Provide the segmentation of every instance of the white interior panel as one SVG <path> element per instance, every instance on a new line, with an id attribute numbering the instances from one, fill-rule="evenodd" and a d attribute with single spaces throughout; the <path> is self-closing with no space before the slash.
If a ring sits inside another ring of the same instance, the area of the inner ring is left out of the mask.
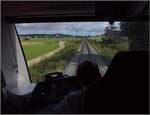
<path id="1" fill-rule="evenodd" d="M 28 86 L 30 83 L 29 77 L 27 69 L 23 55 L 20 44 L 19 45 L 19 40 L 17 39 L 17 35 L 15 35 L 16 37 L 16 42 L 17 56 L 18 70 L 18 87 L 21 87 Z"/>
<path id="2" fill-rule="evenodd" d="M 2 44 L 1 48 L 2 50 L 2 70 L 6 83 L 8 90 L 14 89 L 15 88 L 19 88 L 30 85 L 29 75 L 28 74 L 24 58 L 22 54 L 22 52 L 17 36 L 16 31 L 14 25 L 8 22 L 4 19 L 2 19 L 2 42 L 1 40 Z"/>
<path id="3" fill-rule="evenodd" d="M 16 53 L 15 44 L 16 42 L 14 38 L 11 36 L 13 35 L 12 31 L 13 27 L 12 29 L 12 24 L 8 23 L 5 19 L 2 19 L 2 29 L 3 27 L 2 32 L 2 42 L 1 40 L 2 44 L 2 70 L 8 89 L 15 88 L 17 87 L 17 79 L 18 75 L 17 71 L 18 67 L 17 68 Z"/>

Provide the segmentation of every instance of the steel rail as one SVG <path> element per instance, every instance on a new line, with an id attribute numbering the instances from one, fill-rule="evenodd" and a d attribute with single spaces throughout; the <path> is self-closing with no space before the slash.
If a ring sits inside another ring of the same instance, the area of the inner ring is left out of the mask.
<path id="1" fill-rule="evenodd" d="M 95 62 L 92 54 L 91 55 L 91 51 L 87 41 L 85 39 L 84 43 L 85 41 L 86 48 L 87 48 L 90 60 L 94 63 Z"/>
<path id="2" fill-rule="evenodd" d="M 84 45 L 84 41 L 83 39 L 81 43 L 80 56 L 81 56 L 83 52 Z M 82 59 L 78 58 L 79 62 L 78 60 L 79 64 L 81 61 L 81 60 Z"/>

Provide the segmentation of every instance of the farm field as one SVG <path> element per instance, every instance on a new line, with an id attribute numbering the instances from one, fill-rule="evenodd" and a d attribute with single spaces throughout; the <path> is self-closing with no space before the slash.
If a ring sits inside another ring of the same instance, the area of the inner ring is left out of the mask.
<path id="1" fill-rule="evenodd" d="M 34 39 L 26 40 L 21 40 L 21 41 L 25 55 L 27 60 L 30 60 L 39 56 L 46 53 L 54 50 L 59 47 L 59 40 L 55 39 L 50 39 L 38 38 L 36 39 L 35 37 Z"/>
<path id="2" fill-rule="evenodd" d="M 43 55 L 43 54 L 54 50 L 59 47 L 59 40 L 64 41 L 65 41 L 65 48 L 53 55 L 53 56 L 41 61 L 41 62 L 38 63 L 28 67 L 29 69 L 30 74 L 32 82 L 36 82 L 40 81 L 41 78 L 46 74 L 52 72 L 63 72 L 65 67 L 66 67 L 69 62 L 74 54 L 78 48 L 80 44 L 81 40 L 79 37 L 79 39 L 68 37 L 64 38 L 55 39 L 57 38 L 38 39 L 28 40 L 23 40 L 22 43 L 25 55 L 27 59 L 28 60 L 32 59 L 38 56 Z"/>

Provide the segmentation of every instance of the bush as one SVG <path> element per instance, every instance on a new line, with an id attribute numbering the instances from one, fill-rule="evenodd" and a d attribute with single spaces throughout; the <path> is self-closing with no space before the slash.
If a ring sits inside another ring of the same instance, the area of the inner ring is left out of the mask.
<path id="1" fill-rule="evenodd" d="M 23 40 L 29 40 L 31 39 L 27 37 Z"/>

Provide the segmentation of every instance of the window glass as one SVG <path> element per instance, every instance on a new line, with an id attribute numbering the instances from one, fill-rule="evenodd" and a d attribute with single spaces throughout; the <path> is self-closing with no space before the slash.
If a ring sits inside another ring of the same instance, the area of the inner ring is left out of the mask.
<path id="1" fill-rule="evenodd" d="M 116 53 L 120 51 L 137 50 L 149 50 L 149 41 L 148 34 L 149 30 L 148 26 L 148 22 L 116 22 L 111 25 L 107 22 L 58 22 L 56 23 L 26 23 L 16 24 L 16 26 L 23 48 L 27 62 L 32 82 L 36 82 L 40 80 L 45 75 L 52 72 L 63 72 L 63 74 L 75 75 L 76 68 L 72 65 L 77 66 L 80 61 L 86 60 L 89 55 L 96 56 L 100 56 L 97 61 L 94 57 L 94 62 L 99 65 L 100 72 L 104 75 L 113 57 Z M 83 45 L 84 39 L 89 47 L 83 48 L 87 45 Z M 103 71 L 102 71 L 104 67 L 106 69 Z M 82 56 L 85 59 L 81 59 Z"/>

